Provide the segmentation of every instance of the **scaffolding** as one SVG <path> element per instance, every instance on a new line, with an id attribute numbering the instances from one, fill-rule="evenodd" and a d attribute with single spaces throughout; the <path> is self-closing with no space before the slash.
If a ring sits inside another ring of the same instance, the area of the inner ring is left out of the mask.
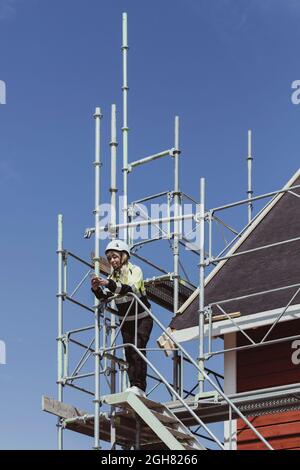
<path id="1" fill-rule="evenodd" d="M 84 237 L 89 240 L 93 235 L 95 241 L 92 261 L 88 261 L 66 249 L 63 243 L 63 215 L 58 215 L 58 293 L 57 376 L 58 400 L 43 396 L 43 410 L 58 416 L 58 449 L 64 449 L 63 435 L 65 430 L 71 430 L 92 437 L 94 441 L 93 449 L 102 449 L 101 441 L 106 442 L 110 449 L 174 449 L 196 451 L 208 448 L 233 449 L 232 421 L 239 417 L 269 450 L 273 448 L 247 417 L 300 408 L 300 384 L 270 388 L 251 392 L 228 394 L 222 388 L 222 375 L 208 367 L 207 361 L 213 357 L 248 348 L 260 347 L 299 338 L 300 334 L 266 341 L 271 332 L 283 319 L 300 290 L 300 283 L 251 294 L 243 298 L 294 288 L 294 292 L 286 306 L 282 308 L 267 332 L 260 342 L 255 342 L 240 325 L 238 315 L 226 311 L 226 303 L 242 299 L 237 297 L 207 304 L 205 300 L 206 271 L 221 265 L 228 259 L 300 240 L 300 237 L 236 253 L 231 249 L 259 219 L 262 211 L 253 218 L 253 204 L 263 199 L 276 197 L 288 192 L 296 197 L 300 184 L 254 197 L 252 185 L 252 134 L 248 132 L 248 182 L 247 199 L 207 210 L 205 198 L 205 179 L 201 177 L 199 187 L 199 203 L 181 190 L 179 164 L 181 158 L 179 116 L 174 117 L 174 141 L 170 148 L 132 162 L 128 162 L 128 99 L 127 60 L 128 55 L 127 14 L 122 17 L 123 99 L 122 139 L 123 143 L 123 184 L 122 221 L 117 224 L 117 135 L 116 104 L 111 107 L 111 148 L 110 223 L 101 226 L 101 203 L 100 199 L 101 177 L 101 109 L 97 107 L 94 114 L 95 128 L 95 194 L 94 227 L 86 229 Z M 199 296 L 198 357 L 194 358 L 181 344 L 166 325 L 132 293 L 128 294 L 136 311 L 135 328 L 137 328 L 137 306 L 141 304 L 167 342 L 167 347 L 147 348 L 148 353 L 172 356 L 172 360 L 165 358 L 165 362 L 172 370 L 169 377 L 155 364 L 137 348 L 137 337 L 134 344 L 122 344 L 119 339 L 122 325 L 129 311 L 121 321 L 114 302 L 117 296 L 101 302 L 95 298 L 92 306 L 74 297 L 88 280 L 91 273 L 109 275 L 110 268 L 106 260 L 100 256 L 100 235 L 106 232 L 111 240 L 119 237 L 122 230 L 124 239 L 131 247 L 132 255 L 160 273 L 146 280 L 147 293 L 151 301 L 175 315 L 187 299 Z M 173 189 L 165 191 L 128 203 L 128 176 L 137 167 L 170 156 L 174 166 Z M 148 375 L 154 383 L 146 398 L 138 397 L 127 391 L 126 362 L 124 355 L 124 346 L 133 348 L 148 365 Z M 143 246 L 165 239 L 172 253 L 173 267 L 172 273 L 137 253 Z M 214 349 L 215 325 L 228 321 L 248 340 L 249 345 Z M 93 315 L 93 323 L 64 331 L 64 307 L 67 301 Z M 180 246 L 187 248 L 197 256 L 199 280 L 197 289 L 186 276 L 181 276 L 180 269 L 186 273 L 180 258 Z M 219 217 L 220 212 L 239 206 L 247 206 L 248 224 L 240 231 L 233 228 Z M 213 256 L 213 222 L 233 234 L 233 238 L 217 256 Z M 163 197 L 167 198 L 167 217 L 150 218 L 140 205 Z M 85 396 L 93 407 L 93 412 L 80 409 L 65 402 L 65 389 L 72 389 Z M 68 290 L 69 260 L 79 262 L 87 271 L 70 294 Z M 158 231 L 158 236 L 139 241 L 135 240 L 134 228 L 153 225 Z M 226 445 L 208 425 L 225 420 L 229 425 L 228 440 Z M 186 220 L 191 220 L 199 237 L 199 245 L 193 245 L 182 231 L 182 223 Z M 70 374 L 71 346 L 83 351 Z M 183 215 L 182 205 L 185 198 L 194 204 L 193 211 Z M 196 383 L 191 388 L 185 377 L 187 367 Z M 159 400 L 151 397 L 161 389 Z M 93 364 L 92 370 L 81 372 L 84 368 Z M 80 335 L 88 336 L 88 341 L 81 339 Z M 160 224 L 166 224 L 168 229 L 162 229 Z"/>

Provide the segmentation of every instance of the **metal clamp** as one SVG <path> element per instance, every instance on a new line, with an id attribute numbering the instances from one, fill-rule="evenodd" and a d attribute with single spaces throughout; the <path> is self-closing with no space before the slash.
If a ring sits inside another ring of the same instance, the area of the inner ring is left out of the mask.
<path id="1" fill-rule="evenodd" d="M 88 228 L 85 230 L 84 237 L 86 239 L 90 239 L 95 230 L 93 229 L 95 228 Z"/>

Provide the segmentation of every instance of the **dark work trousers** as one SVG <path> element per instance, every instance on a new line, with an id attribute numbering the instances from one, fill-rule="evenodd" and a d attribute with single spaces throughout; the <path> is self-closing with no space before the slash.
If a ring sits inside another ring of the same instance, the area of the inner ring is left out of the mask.
<path id="1" fill-rule="evenodd" d="M 130 386 L 136 386 L 146 392 L 146 386 L 147 364 L 139 354 L 131 347 L 125 347 L 125 354 L 126 360 L 129 364 L 127 373 L 130 381 Z M 153 322 L 152 317 L 148 316 L 137 321 L 137 348 L 140 349 L 146 348 L 153 326 Z M 122 327 L 121 332 L 123 339 L 123 343 L 128 343 L 135 344 L 135 320 L 130 321 L 125 321 Z M 145 355 L 146 357 L 146 351 L 141 351 Z"/>

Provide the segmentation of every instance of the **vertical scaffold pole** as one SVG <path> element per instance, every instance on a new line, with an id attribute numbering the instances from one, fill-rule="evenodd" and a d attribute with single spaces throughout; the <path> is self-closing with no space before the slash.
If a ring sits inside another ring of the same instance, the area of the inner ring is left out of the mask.
<path id="1" fill-rule="evenodd" d="M 205 279 L 205 179 L 201 177 L 200 182 L 200 195 L 199 218 L 199 286 L 199 354 L 199 366 L 201 370 L 204 370 L 205 363 L 204 358 L 204 331 L 205 309 L 204 311 L 205 303 L 204 295 Z M 199 371 L 199 392 L 200 394 L 204 392 L 204 375 Z"/>
<path id="2" fill-rule="evenodd" d="M 111 108 L 111 140 L 110 144 L 111 150 L 111 185 L 110 189 L 111 197 L 111 214 L 110 221 L 111 225 L 116 225 L 117 201 L 116 197 L 117 195 L 117 168 L 116 164 L 117 154 L 117 148 L 118 144 L 117 141 L 116 118 L 116 106 L 114 103 Z M 118 238 L 115 229 L 112 234 L 112 239 Z"/>
<path id="3" fill-rule="evenodd" d="M 247 191 L 248 199 L 251 199 L 253 194 L 252 181 L 252 164 L 253 160 L 252 153 L 252 131 L 248 129 L 248 154 L 247 158 L 248 170 L 248 189 Z M 252 219 L 253 213 L 253 205 L 251 201 L 249 201 L 248 206 L 248 223 L 250 223 Z"/>
<path id="4" fill-rule="evenodd" d="M 100 107 L 96 107 L 94 115 L 95 123 L 95 159 L 94 163 L 95 171 L 95 207 L 94 211 L 95 221 L 95 252 L 94 263 L 95 275 L 99 277 L 100 271 L 100 234 L 99 230 L 100 224 L 100 184 L 101 162 L 100 154 L 101 134 L 101 120 L 102 116 Z M 95 296 L 95 332 L 94 330 L 95 338 L 95 381 L 94 404 L 94 449 L 100 449 L 99 435 L 100 437 L 99 428 L 100 400 L 100 322 L 99 301 Z"/>
<path id="5" fill-rule="evenodd" d="M 128 49 L 127 18 L 127 13 L 123 13 L 122 18 L 122 47 L 123 69 L 123 83 L 122 87 L 123 101 L 123 125 L 122 129 L 123 145 L 123 166 L 122 170 L 123 174 L 123 205 L 122 209 L 123 213 L 123 223 L 127 223 L 128 219 L 128 134 L 129 130 L 128 125 L 128 92 L 129 90 L 127 76 L 127 65 Z M 128 240 L 128 228 L 124 228 L 124 241 L 127 242 Z"/>
<path id="6" fill-rule="evenodd" d="M 57 363 L 57 370 L 58 392 L 58 401 L 61 402 L 63 401 L 63 386 L 62 382 L 63 374 L 63 218 L 62 214 L 58 214 L 58 243 L 57 247 L 58 261 L 58 296 L 57 294 L 58 302 L 58 322 Z M 61 450 L 63 449 L 63 429 L 61 425 L 60 420 L 58 420 L 58 449 Z"/>
<path id="7" fill-rule="evenodd" d="M 179 307 L 179 251 L 180 221 L 174 221 L 173 248 L 173 269 L 174 273 L 173 296 L 173 314 L 176 315 Z M 179 216 L 180 208 L 179 170 L 179 157 L 180 153 L 179 134 L 179 116 L 175 116 L 174 137 L 174 211 L 174 215 L 175 217 Z M 180 361 L 178 356 L 178 352 L 175 352 L 173 358 L 173 381 L 174 387 L 177 392 L 179 391 L 180 367 Z"/>
<path id="8" fill-rule="evenodd" d="M 117 151 L 117 139 L 116 116 L 116 106 L 117 105 L 113 104 L 111 110 L 111 140 L 110 144 L 111 148 L 111 186 L 110 190 L 111 194 L 111 214 L 110 221 L 113 226 L 117 224 L 116 217 L 117 203 L 116 199 L 117 189 L 117 169 L 116 165 Z M 110 411 L 111 415 L 110 429 L 111 445 L 111 449 L 114 449 L 116 445 L 116 437 L 115 414 L 115 408 L 112 406 Z M 111 384 L 110 382 L 111 390 L 111 394 L 116 393 L 116 365 L 114 361 L 111 361 L 110 365 L 111 371 Z M 112 347 L 114 345 L 116 329 L 116 316 L 113 314 L 111 314 L 111 342 L 110 346 Z M 115 239 L 117 236 L 115 228 L 112 234 L 112 239 Z M 113 350 L 112 352 L 113 356 L 115 353 Z"/>

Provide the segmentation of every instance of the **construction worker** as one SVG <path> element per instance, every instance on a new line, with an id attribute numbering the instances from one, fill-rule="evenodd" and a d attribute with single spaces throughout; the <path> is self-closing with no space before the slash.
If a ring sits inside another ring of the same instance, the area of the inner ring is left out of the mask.
<path id="1" fill-rule="evenodd" d="M 123 339 L 123 343 L 128 343 L 135 344 L 135 322 L 136 302 L 134 301 L 130 309 L 128 309 L 134 297 L 126 295 L 130 292 L 136 294 L 146 307 L 150 309 L 150 304 L 147 298 L 146 291 L 144 285 L 142 270 L 137 266 L 129 262 L 130 252 L 128 245 L 124 241 L 118 240 L 114 240 L 107 244 L 105 252 L 108 261 L 111 267 L 111 274 L 106 279 L 96 276 L 92 278 L 92 290 L 95 296 L 100 300 L 106 299 L 116 294 L 120 295 L 115 300 L 121 322 L 126 317 L 121 328 L 121 332 Z M 138 395 L 145 397 L 146 386 L 147 364 L 134 348 L 127 346 L 125 349 L 125 354 L 128 365 L 128 374 L 130 386 L 126 391 L 131 391 Z M 145 349 L 151 333 L 153 322 L 152 318 L 138 302 L 137 323 L 137 349 Z M 102 288 L 108 289 L 108 292 L 104 292 Z M 146 351 L 141 351 L 146 357 Z"/>

